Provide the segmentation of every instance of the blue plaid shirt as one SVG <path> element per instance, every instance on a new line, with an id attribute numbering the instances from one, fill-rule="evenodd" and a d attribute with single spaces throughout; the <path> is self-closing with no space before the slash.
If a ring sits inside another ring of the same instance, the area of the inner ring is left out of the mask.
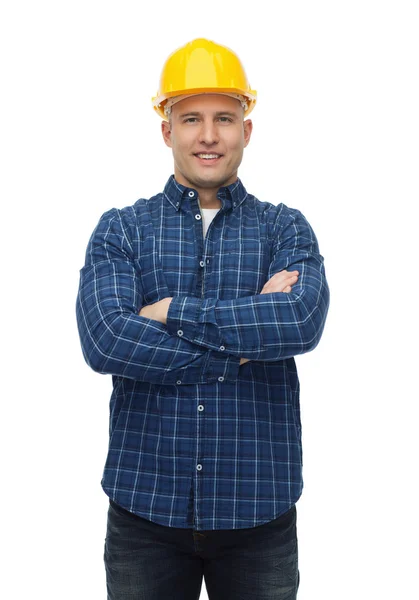
<path id="1" fill-rule="evenodd" d="M 127 510 L 162 525 L 200 530 L 249 528 L 271 521 L 291 508 L 303 490 L 299 383 L 293 356 L 312 350 L 321 338 L 329 303 L 329 292 L 315 234 L 300 211 L 262 201 L 247 193 L 240 180 L 218 191 L 221 208 L 213 220 L 204 239 L 197 191 L 178 184 L 172 175 L 162 193 L 126 208 L 107 211 L 101 218 L 89 241 L 77 299 L 77 320 L 84 357 L 92 370 L 113 376 L 113 391 L 110 402 L 110 443 L 101 486 L 110 498 Z M 299 271 L 299 279 L 290 293 L 259 294 L 268 278 L 283 269 Z M 142 306 L 172 296 L 166 325 L 138 315 Z M 241 356 L 251 360 L 240 366 Z"/>

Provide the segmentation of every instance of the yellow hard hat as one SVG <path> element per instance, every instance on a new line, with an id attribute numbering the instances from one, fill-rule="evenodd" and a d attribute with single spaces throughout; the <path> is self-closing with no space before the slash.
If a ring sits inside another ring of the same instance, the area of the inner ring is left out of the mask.
<path id="1" fill-rule="evenodd" d="M 159 88 L 156 96 L 152 98 L 152 105 L 161 118 L 168 120 L 164 110 L 164 106 L 168 99 L 177 96 L 186 94 L 190 95 L 206 93 L 224 93 L 237 94 L 243 96 L 247 105 L 245 112 L 245 117 L 253 110 L 256 100 L 257 92 L 251 89 L 241 61 L 233 51 L 226 47 L 206 39 L 200 38 L 192 41 L 177 50 L 169 56 L 165 63 L 161 74 Z"/>

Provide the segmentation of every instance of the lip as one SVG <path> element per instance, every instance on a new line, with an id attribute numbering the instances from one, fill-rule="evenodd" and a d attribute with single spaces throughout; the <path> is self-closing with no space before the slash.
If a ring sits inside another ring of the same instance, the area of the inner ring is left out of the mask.
<path id="1" fill-rule="evenodd" d="M 194 157 L 198 160 L 200 164 L 206 166 L 204 165 L 210 166 L 215 164 L 224 156 L 221 154 L 209 152 L 201 152 L 199 153 L 194 153 Z M 217 154 L 216 158 L 206 159 L 207 158 L 202 158 L 198 155 L 201 154 Z"/>

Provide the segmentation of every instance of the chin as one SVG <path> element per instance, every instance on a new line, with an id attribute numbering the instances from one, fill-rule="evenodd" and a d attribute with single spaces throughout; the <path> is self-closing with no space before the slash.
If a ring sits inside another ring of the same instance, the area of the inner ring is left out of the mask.
<path id="1" fill-rule="evenodd" d="M 196 181 L 199 186 L 203 188 L 219 188 L 227 185 L 234 180 L 231 175 L 227 177 L 218 177 L 206 178 L 202 178 L 196 177 Z"/>

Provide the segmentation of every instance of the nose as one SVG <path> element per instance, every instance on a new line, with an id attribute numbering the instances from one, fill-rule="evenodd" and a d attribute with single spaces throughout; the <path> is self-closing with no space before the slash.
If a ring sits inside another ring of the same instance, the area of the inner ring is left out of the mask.
<path id="1" fill-rule="evenodd" d="M 219 139 L 218 131 L 216 125 L 212 119 L 206 119 L 202 121 L 199 133 L 199 142 L 204 144 L 208 146 L 218 143 Z"/>

